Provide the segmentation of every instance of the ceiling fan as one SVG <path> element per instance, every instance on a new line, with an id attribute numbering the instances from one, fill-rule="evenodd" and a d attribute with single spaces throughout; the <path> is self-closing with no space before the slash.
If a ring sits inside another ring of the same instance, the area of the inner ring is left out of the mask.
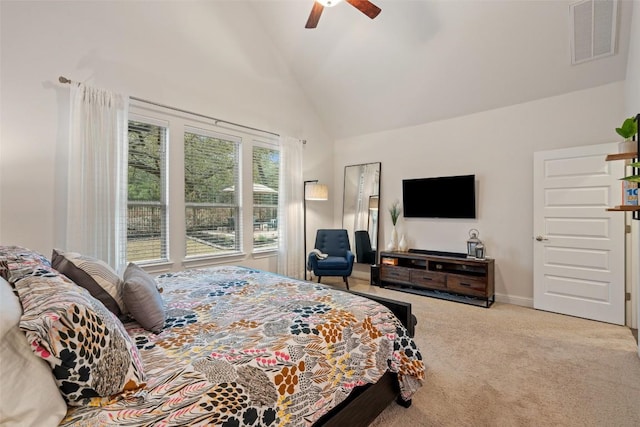
<path id="1" fill-rule="evenodd" d="M 336 5 L 343 0 L 318 0 L 315 1 L 308 19 L 305 28 L 316 28 L 321 15 L 325 7 L 331 7 Z M 382 10 L 368 0 L 344 0 L 372 19 L 374 19 Z"/>

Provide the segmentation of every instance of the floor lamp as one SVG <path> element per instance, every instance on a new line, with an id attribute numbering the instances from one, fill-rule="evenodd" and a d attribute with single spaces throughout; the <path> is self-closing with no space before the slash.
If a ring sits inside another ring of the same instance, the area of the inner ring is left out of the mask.
<path id="1" fill-rule="evenodd" d="M 307 280 L 307 240 L 306 209 L 306 201 L 309 200 L 324 201 L 328 200 L 328 186 L 324 184 L 319 184 L 317 180 L 308 180 L 304 182 L 303 212 L 303 224 L 304 232 L 303 230 L 304 248 L 304 279 Z"/>

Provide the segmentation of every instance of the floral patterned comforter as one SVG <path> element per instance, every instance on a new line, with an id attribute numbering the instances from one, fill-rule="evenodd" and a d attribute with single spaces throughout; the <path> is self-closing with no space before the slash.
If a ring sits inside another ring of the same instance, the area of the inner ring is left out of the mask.
<path id="1" fill-rule="evenodd" d="M 147 376 L 147 386 L 136 394 L 117 399 L 105 406 L 70 408 L 63 425 L 132 425 L 309 426 L 347 397 L 355 387 L 376 381 L 388 370 L 398 373 L 403 398 L 408 400 L 421 385 L 424 369 L 421 354 L 399 321 L 387 309 L 372 301 L 321 285 L 296 280 L 270 273 L 239 267 L 225 266 L 160 275 L 157 279 L 162 288 L 168 318 L 164 330 L 158 335 L 145 331 L 136 323 L 125 324 L 128 333 L 135 339 Z"/>

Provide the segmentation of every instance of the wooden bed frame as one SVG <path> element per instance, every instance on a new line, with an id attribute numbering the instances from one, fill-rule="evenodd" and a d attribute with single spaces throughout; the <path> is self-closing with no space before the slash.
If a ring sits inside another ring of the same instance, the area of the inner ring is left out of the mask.
<path id="1" fill-rule="evenodd" d="M 348 398 L 322 417 L 315 423 L 313 427 L 341 427 L 345 426 L 354 427 L 366 427 L 394 400 L 402 406 L 407 407 L 411 406 L 411 401 L 405 401 L 401 399 L 397 374 L 387 371 L 377 383 L 355 388 Z M 411 312 L 411 304 L 399 301 L 353 291 L 349 292 L 375 301 L 389 308 L 403 324 L 412 338 L 414 335 L 416 319 Z"/>

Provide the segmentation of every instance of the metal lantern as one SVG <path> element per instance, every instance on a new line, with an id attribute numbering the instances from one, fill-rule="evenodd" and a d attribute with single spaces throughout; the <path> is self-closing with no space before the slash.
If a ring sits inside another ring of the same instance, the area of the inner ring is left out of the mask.
<path id="1" fill-rule="evenodd" d="M 483 243 L 478 239 L 479 231 L 477 229 L 473 229 L 469 230 L 469 232 L 470 237 L 467 241 L 467 256 L 473 258 L 477 257 L 476 256 L 476 249 L 477 245 Z"/>
<path id="2" fill-rule="evenodd" d="M 475 248 L 475 258 L 480 259 L 485 259 L 485 248 L 483 243 L 481 242 L 477 244 Z"/>

